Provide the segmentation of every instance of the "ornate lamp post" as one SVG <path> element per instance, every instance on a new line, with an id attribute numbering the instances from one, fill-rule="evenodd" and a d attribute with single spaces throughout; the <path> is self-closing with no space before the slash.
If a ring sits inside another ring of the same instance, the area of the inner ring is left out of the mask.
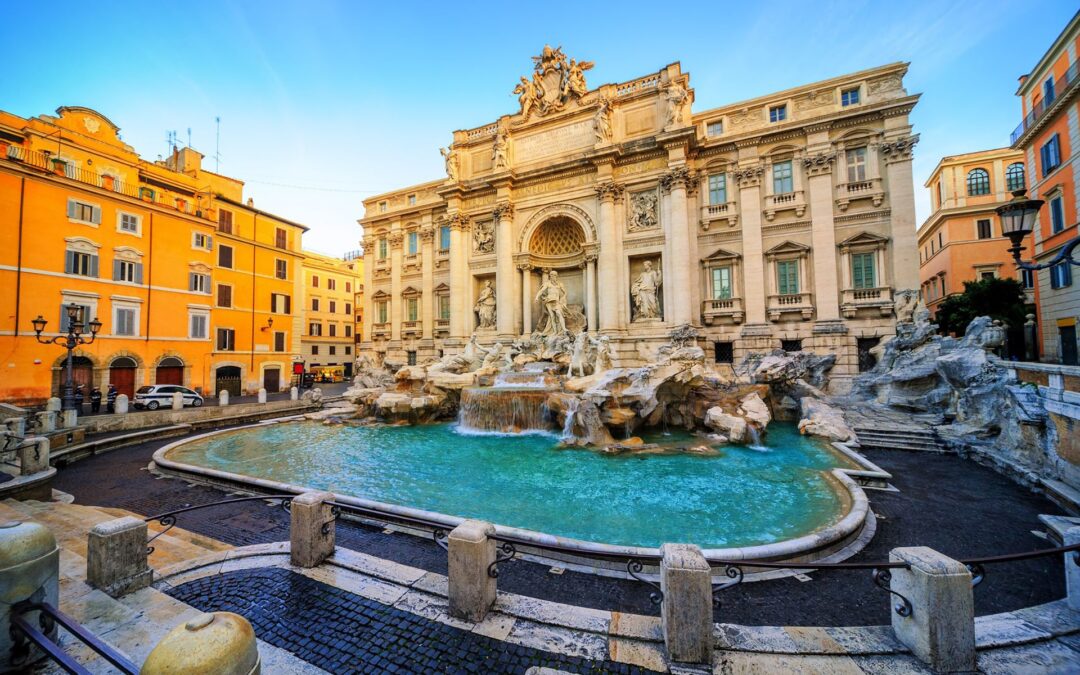
<path id="1" fill-rule="evenodd" d="M 1003 234 L 1009 237 L 1013 245 L 1008 249 L 1013 256 L 1016 266 L 1020 269 L 1033 271 L 1047 269 L 1064 262 L 1080 267 L 1080 262 L 1072 257 L 1074 251 L 1080 243 L 1080 236 L 1074 238 L 1066 243 L 1052 261 L 1041 264 L 1021 262 L 1021 252 L 1025 250 L 1022 244 L 1025 237 L 1033 232 L 1035 220 L 1044 201 L 1025 197 L 1026 190 L 1013 191 L 1014 198 L 1005 204 L 995 209 L 1001 219 Z"/>
<path id="2" fill-rule="evenodd" d="M 66 365 L 66 376 L 62 399 L 62 410 L 75 410 L 75 401 L 73 375 L 73 351 L 76 347 L 93 343 L 103 324 L 95 317 L 89 324 L 90 332 L 89 340 L 84 336 L 83 331 L 84 327 L 81 315 L 82 310 L 79 305 L 72 303 L 65 307 L 69 325 L 67 334 L 44 339 L 40 337 L 48 322 L 40 315 L 32 321 L 36 335 L 36 339 L 43 344 L 55 344 L 59 345 L 67 350 Z"/>

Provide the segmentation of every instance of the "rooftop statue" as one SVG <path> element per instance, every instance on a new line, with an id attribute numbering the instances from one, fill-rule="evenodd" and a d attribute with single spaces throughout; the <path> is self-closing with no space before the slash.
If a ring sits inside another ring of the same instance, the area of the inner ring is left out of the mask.
<path id="1" fill-rule="evenodd" d="M 554 48 L 546 44 L 540 55 L 532 57 L 534 64 L 534 71 L 531 81 L 523 76 L 512 92 L 519 95 L 520 113 L 526 120 L 534 110 L 543 115 L 561 110 L 571 100 L 581 99 L 589 92 L 584 72 L 594 67 L 594 62 L 568 59 L 560 47 Z"/>

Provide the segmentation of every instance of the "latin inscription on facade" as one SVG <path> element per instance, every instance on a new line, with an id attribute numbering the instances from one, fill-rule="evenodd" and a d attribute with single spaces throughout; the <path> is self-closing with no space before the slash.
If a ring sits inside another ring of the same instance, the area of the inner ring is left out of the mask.
<path id="1" fill-rule="evenodd" d="M 527 163 L 542 158 L 592 146 L 595 140 L 592 119 L 516 138 L 514 142 L 514 149 L 515 161 L 519 163 Z"/>

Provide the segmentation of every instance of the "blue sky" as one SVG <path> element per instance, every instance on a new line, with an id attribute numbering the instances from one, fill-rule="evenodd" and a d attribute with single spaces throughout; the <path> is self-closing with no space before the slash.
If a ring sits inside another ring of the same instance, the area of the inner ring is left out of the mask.
<path id="1" fill-rule="evenodd" d="M 634 3 L 492 3 L 228 2 L 173 3 L 56 1 L 45 7 L 22 2 L 5 8 L 7 30 L 1 43 L 0 108 L 26 117 L 51 112 L 63 104 L 96 108 L 120 126 L 123 139 L 150 160 L 167 152 L 166 134 L 172 130 L 208 156 L 208 168 L 214 169 L 214 117 L 221 116 L 220 171 L 247 181 L 246 192 L 262 208 L 311 225 L 304 246 L 333 255 L 358 247 L 361 200 L 372 194 L 440 177 L 443 168 L 438 148 L 451 142 L 451 130 L 482 125 L 518 107 L 512 89 L 544 44 L 561 45 L 569 56 L 597 62 L 588 75 L 590 86 L 633 79 L 677 60 L 690 75 L 698 111 L 856 70 L 901 60 L 912 62 L 906 87 L 924 96 L 910 119 L 921 136 L 914 165 L 920 223 L 928 215 L 929 200 L 921 185 L 942 155 L 1005 146 L 1021 115 L 1015 87 L 1077 11 L 1076 1 L 962 2 Z"/>

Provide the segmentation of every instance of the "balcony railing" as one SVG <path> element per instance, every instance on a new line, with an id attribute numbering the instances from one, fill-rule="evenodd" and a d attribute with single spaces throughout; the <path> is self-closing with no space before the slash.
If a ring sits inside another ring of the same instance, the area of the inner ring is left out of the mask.
<path id="1" fill-rule="evenodd" d="M 892 287 L 874 287 L 876 288 L 846 289 L 842 291 L 841 311 L 846 318 L 853 318 L 860 309 L 878 309 L 882 315 L 887 316 L 891 314 L 893 306 Z"/>
<path id="2" fill-rule="evenodd" d="M 777 211 L 788 209 L 795 209 L 796 213 L 796 217 L 802 217 L 806 207 L 802 190 L 795 191 L 779 194 L 768 195 L 765 199 L 765 211 L 766 219 L 771 221 L 775 215 Z"/>
<path id="3" fill-rule="evenodd" d="M 745 316 L 742 298 L 734 298 L 711 299 L 702 301 L 702 311 L 703 321 L 707 324 L 713 324 L 727 321 L 738 324 L 743 322 Z"/>
<path id="4" fill-rule="evenodd" d="M 1054 83 L 1054 96 L 1039 101 L 1011 134 L 1010 139 L 1010 145 L 1015 144 L 1018 139 L 1039 120 L 1054 103 L 1065 95 L 1080 79 L 1080 61 L 1075 61 L 1067 70 L 1064 75 Z"/>
<path id="5" fill-rule="evenodd" d="M 797 293 L 795 294 L 777 294 L 768 296 L 768 308 L 769 320 L 778 321 L 783 313 L 800 313 L 805 320 L 812 318 L 814 311 L 812 293 Z"/>

